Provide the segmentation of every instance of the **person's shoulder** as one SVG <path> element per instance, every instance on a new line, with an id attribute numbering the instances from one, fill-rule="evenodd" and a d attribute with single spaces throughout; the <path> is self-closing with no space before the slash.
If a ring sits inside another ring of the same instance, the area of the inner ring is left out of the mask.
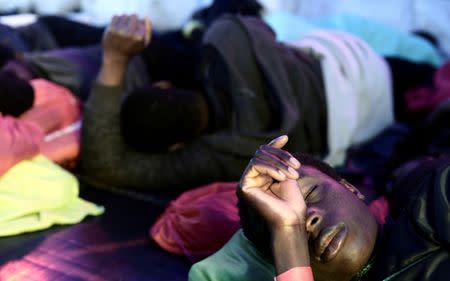
<path id="1" fill-rule="evenodd" d="M 266 260 L 259 253 L 253 245 L 245 236 L 242 230 L 239 230 L 222 249 L 213 255 L 193 265 L 189 273 L 189 281 L 205 281 L 209 280 L 226 281 L 273 281 L 275 272 L 273 266 Z"/>
<path id="2" fill-rule="evenodd" d="M 429 157 L 425 157 L 421 159 L 409 162 L 402 167 L 403 172 L 397 172 L 403 175 L 395 180 L 392 184 L 391 193 L 389 194 L 390 204 L 395 214 L 395 209 L 404 209 L 412 206 L 419 200 L 423 200 L 429 197 L 430 193 L 434 193 L 437 191 L 445 191 L 450 183 L 448 179 L 448 171 L 450 168 L 450 157 L 443 157 L 436 159 Z M 441 196 L 447 196 L 444 192 Z"/>

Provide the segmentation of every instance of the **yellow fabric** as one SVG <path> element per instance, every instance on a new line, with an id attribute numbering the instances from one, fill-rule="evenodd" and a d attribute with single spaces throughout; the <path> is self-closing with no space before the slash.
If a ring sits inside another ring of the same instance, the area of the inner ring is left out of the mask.
<path id="1" fill-rule="evenodd" d="M 191 38 L 192 33 L 196 30 L 199 29 L 203 29 L 204 27 L 204 26 L 200 21 L 194 20 L 192 20 L 187 23 L 186 23 L 182 29 L 183 36 L 188 39 Z"/>
<path id="2" fill-rule="evenodd" d="M 72 224 L 77 223 L 89 215 L 99 215 L 104 212 L 104 208 L 79 198 L 79 187 L 77 179 L 71 174 L 58 166 L 43 156 L 39 155 L 32 159 L 20 162 L 13 167 L 6 173 L 0 177 L 0 237 L 15 235 L 23 233 L 45 229 L 55 224 Z"/>

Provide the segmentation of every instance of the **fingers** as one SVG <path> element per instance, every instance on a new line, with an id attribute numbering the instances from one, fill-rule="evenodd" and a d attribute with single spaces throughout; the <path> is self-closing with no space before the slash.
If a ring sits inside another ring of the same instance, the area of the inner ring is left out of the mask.
<path id="1" fill-rule="evenodd" d="M 281 149 L 288 141 L 288 136 L 282 136 L 272 141 L 267 145 L 262 145 L 256 152 L 254 156 L 251 160 L 241 179 L 240 184 L 242 189 L 249 188 L 262 188 L 270 186 L 277 182 L 282 182 L 288 179 L 292 179 L 295 180 L 299 178 L 299 174 L 297 171 L 301 166 L 298 160 L 293 157 L 289 152 Z"/>
<path id="2" fill-rule="evenodd" d="M 300 168 L 300 163 L 297 159 L 287 152 L 279 149 L 283 148 L 286 145 L 289 139 L 287 135 L 283 135 L 271 141 L 268 145 L 269 146 L 278 150 L 279 151 L 283 151 L 284 155 L 286 155 L 286 157 L 290 156 L 289 160 L 293 166 L 294 169 L 296 169 Z M 276 150 L 271 150 L 274 151 Z"/>
<path id="3" fill-rule="evenodd" d="M 287 175 L 273 163 L 257 158 L 252 159 L 252 167 L 259 177 L 259 174 L 264 175 L 268 175 L 274 179 L 278 181 L 283 181 L 287 179 Z"/>
<path id="4" fill-rule="evenodd" d="M 294 163 L 290 160 L 292 157 L 288 152 L 278 149 L 273 148 L 267 145 L 263 145 L 256 153 L 254 158 L 260 160 L 266 165 L 273 167 L 280 172 L 284 174 L 289 178 L 296 179 L 299 177 L 298 173 L 295 169 L 301 165 Z"/>
<path id="5" fill-rule="evenodd" d="M 109 27 L 109 32 L 125 37 L 130 37 L 135 40 L 147 40 L 146 29 L 144 21 L 140 21 L 137 15 L 133 14 L 134 15 L 128 15 L 114 16 Z"/>
<path id="6" fill-rule="evenodd" d="M 128 21 L 128 17 L 125 15 L 121 15 L 120 17 L 119 15 L 117 22 L 116 21 L 116 25 L 112 26 L 114 27 L 114 31 L 122 35 L 128 34 L 127 33 Z"/>
<path id="7" fill-rule="evenodd" d="M 284 150 L 275 148 L 269 145 L 263 145 L 261 148 L 279 159 L 283 161 L 288 165 L 295 169 L 299 169 L 301 165 L 299 161 L 288 152 Z"/>
<path id="8" fill-rule="evenodd" d="M 289 139 L 287 135 L 283 135 L 271 141 L 268 145 L 273 147 L 276 148 L 280 149 L 284 147 L 287 143 Z"/>
<path id="9" fill-rule="evenodd" d="M 147 17 L 145 17 L 144 20 L 144 34 L 145 44 L 147 45 L 149 44 L 151 40 L 152 30 L 152 24 L 149 18 Z"/>
<path id="10" fill-rule="evenodd" d="M 300 163 L 288 152 L 281 149 L 288 141 L 288 136 L 282 136 L 272 141 L 267 145 L 262 145 L 256 152 L 245 172 L 242 179 L 245 183 L 245 178 L 255 178 L 261 175 L 267 175 L 278 181 L 283 181 L 287 179 L 298 179 L 299 175 L 296 170 L 300 168 Z"/>
<path id="11" fill-rule="evenodd" d="M 271 191 L 277 196 L 290 204 L 295 209 L 299 211 L 307 207 L 302 193 L 298 183 L 296 180 L 287 179 L 287 180 L 279 183 L 279 185 L 275 185 L 271 186 Z"/>
<path id="12" fill-rule="evenodd" d="M 119 19 L 120 17 L 116 15 L 114 15 L 108 28 L 111 30 L 116 30 L 119 22 Z"/>
<path id="13" fill-rule="evenodd" d="M 299 218 L 300 222 L 305 223 L 306 221 L 306 212 L 307 206 L 304 198 L 299 186 L 298 182 L 293 180 L 287 180 L 280 183 L 281 198 L 288 203 L 295 212 Z"/>
<path id="14" fill-rule="evenodd" d="M 132 15 L 128 18 L 127 27 L 127 34 L 131 35 L 134 39 L 138 40 L 144 37 L 140 32 L 139 34 L 139 28 L 140 22 L 137 16 L 136 15 Z"/>

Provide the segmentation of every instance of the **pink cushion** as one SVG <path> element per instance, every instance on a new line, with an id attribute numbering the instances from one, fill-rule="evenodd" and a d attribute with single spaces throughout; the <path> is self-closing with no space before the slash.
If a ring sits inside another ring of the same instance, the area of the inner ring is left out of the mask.
<path id="1" fill-rule="evenodd" d="M 19 162 L 31 158 L 39 153 L 39 146 L 43 141 L 44 136 L 42 130 L 37 126 L 35 124 L 19 120 L 13 117 L 5 116 L 0 116 L 0 175 L 2 175 L 13 166 Z"/>
<path id="2" fill-rule="evenodd" d="M 81 108 L 81 102 L 72 94 L 70 90 L 51 82 L 43 79 L 35 79 L 30 82 L 35 92 L 35 99 L 33 107 L 22 115 L 20 118 L 37 125 L 45 132 L 47 136 L 40 146 L 41 153 L 58 164 L 73 162 L 79 156 L 80 142 L 80 125 L 82 115 Z"/>
<path id="3" fill-rule="evenodd" d="M 184 255 L 193 261 L 201 259 L 219 250 L 231 237 L 240 227 L 237 205 L 236 188 L 236 183 L 214 183 L 184 193 L 178 198 L 172 202 L 150 230 L 150 235 L 152 239 L 164 249 L 172 253 L 179 255 Z"/>

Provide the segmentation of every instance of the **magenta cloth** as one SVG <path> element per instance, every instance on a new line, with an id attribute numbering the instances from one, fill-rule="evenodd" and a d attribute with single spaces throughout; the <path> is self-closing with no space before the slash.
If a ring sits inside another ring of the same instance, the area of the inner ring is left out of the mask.
<path id="1" fill-rule="evenodd" d="M 19 120 L 13 117 L 0 115 L 0 176 L 2 175 L 17 163 L 31 158 L 39 153 L 39 145 L 43 142 L 44 134 L 40 128 L 34 124 L 26 121 Z"/>
<path id="2" fill-rule="evenodd" d="M 169 252 L 179 255 L 184 255 L 194 262 L 204 258 L 214 253 L 224 246 L 225 244 L 240 227 L 240 221 L 238 213 L 236 191 L 237 183 L 224 183 L 220 182 L 204 186 L 184 193 L 170 204 L 166 210 L 158 219 L 150 230 L 150 237 L 161 247 Z M 369 205 L 370 210 L 381 224 L 385 224 L 385 219 L 389 212 L 389 204 L 385 197 L 380 197 Z"/>
<path id="3" fill-rule="evenodd" d="M 204 186 L 184 193 L 170 204 L 166 210 L 159 218 L 150 231 L 150 235 L 153 240 L 164 249 L 174 254 L 187 256 L 190 260 L 194 262 L 206 257 L 220 249 L 232 236 L 240 227 L 237 205 L 236 189 L 237 183 L 221 183 L 219 182 Z"/>
<path id="4" fill-rule="evenodd" d="M 382 196 L 370 203 L 369 207 L 372 213 L 377 220 L 382 226 L 386 223 L 386 219 L 389 213 L 390 207 L 389 208 L 389 203 L 386 198 L 387 197 Z"/>
<path id="5" fill-rule="evenodd" d="M 437 70 L 434 77 L 434 87 L 423 87 L 419 88 L 409 91 L 405 94 L 405 99 L 407 106 L 407 111 L 415 117 L 414 119 L 421 119 L 426 116 L 442 102 L 450 98 L 450 63 L 447 63 Z"/>

